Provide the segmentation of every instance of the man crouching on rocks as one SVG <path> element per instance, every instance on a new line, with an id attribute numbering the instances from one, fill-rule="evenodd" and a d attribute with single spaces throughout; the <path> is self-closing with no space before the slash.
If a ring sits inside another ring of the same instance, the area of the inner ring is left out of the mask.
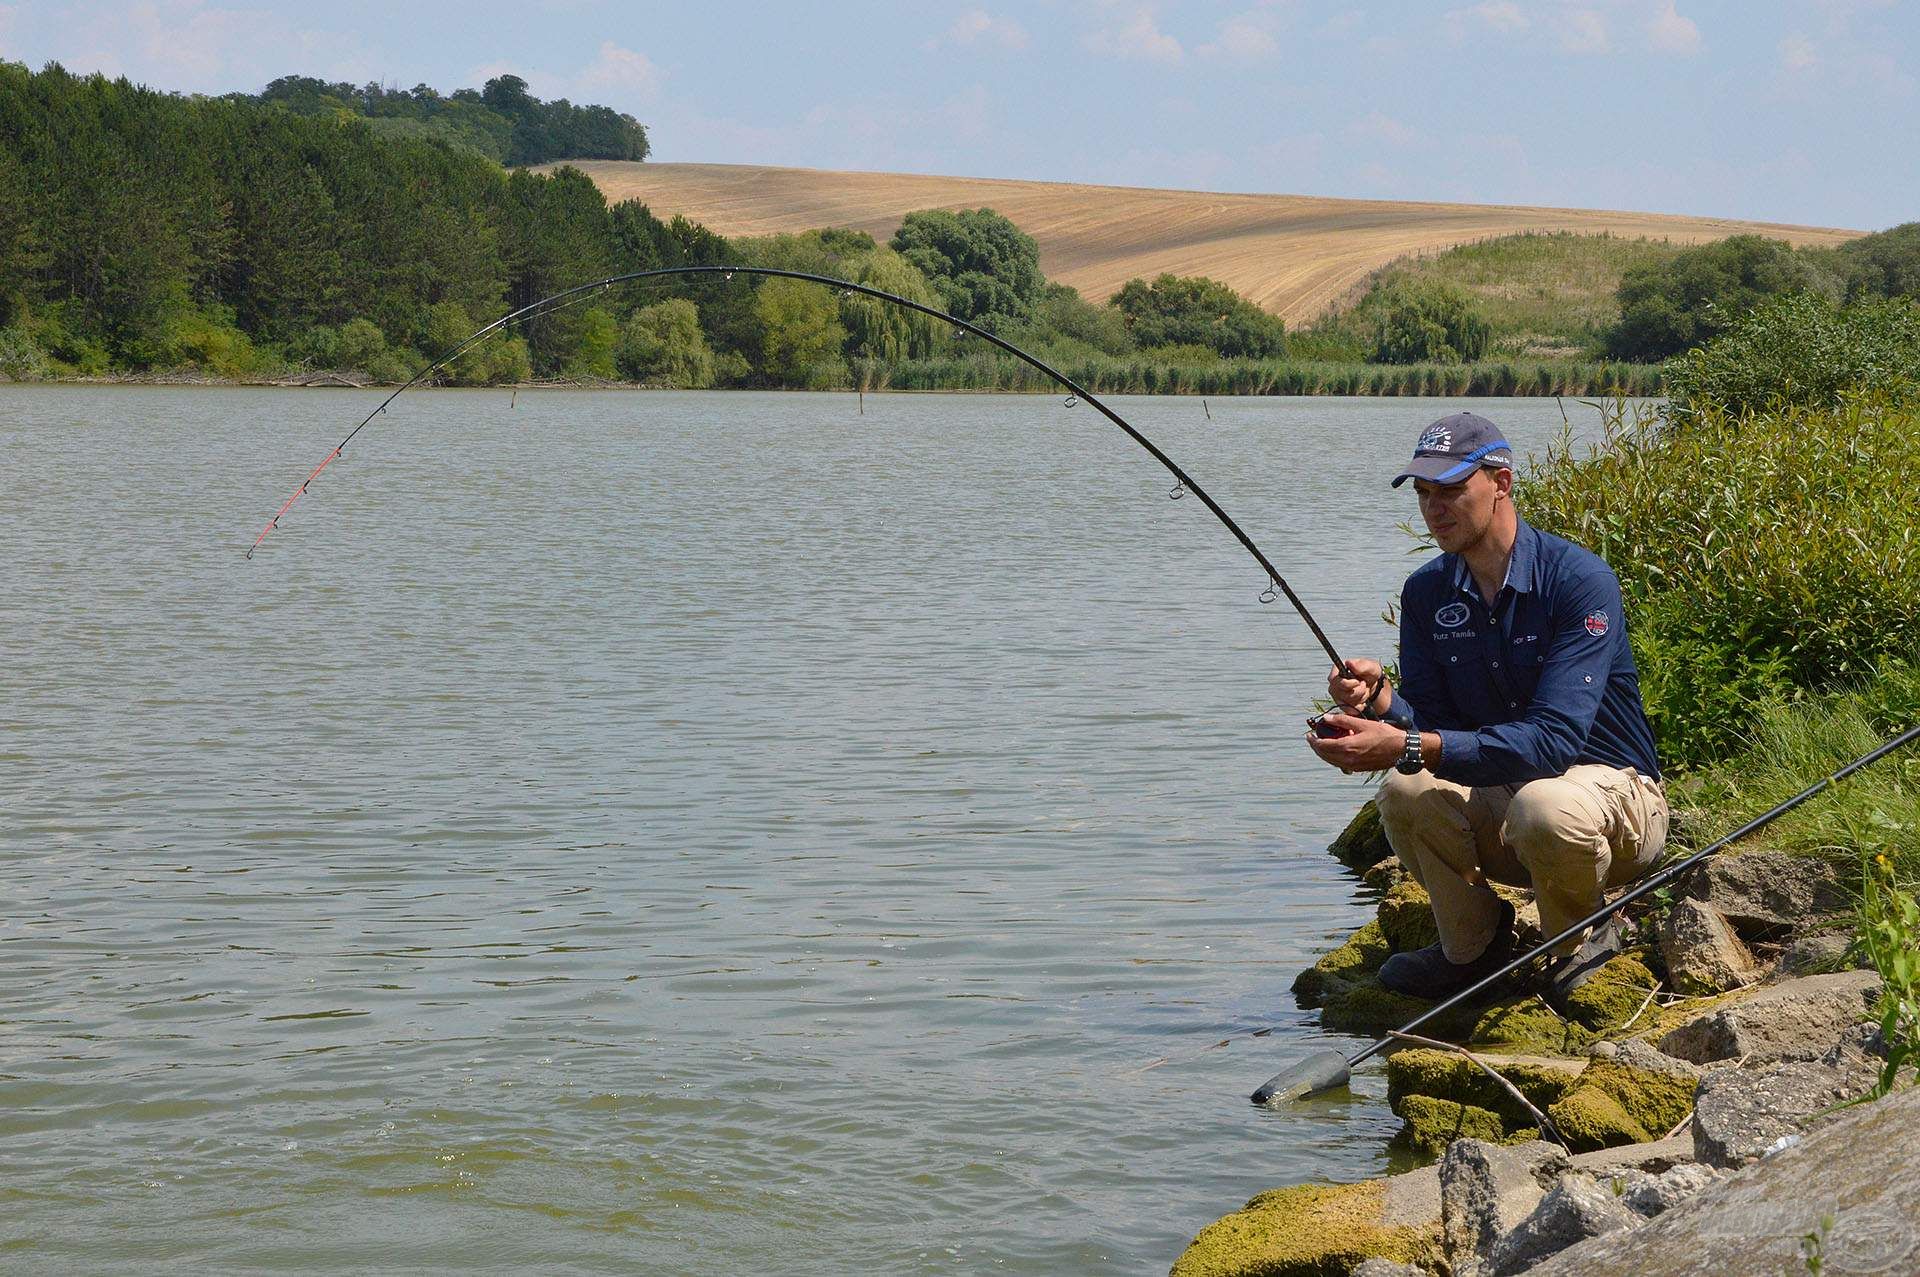
<path id="1" fill-rule="evenodd" d="M 1431 897 L 1440 943 L 1389 957 L 1377 976 L 1387 990 L 1429 1000 L 1449 996 L 1489 974 L 1514 956 L 1514 909 L 1488 886 L 1489 880 L 1534 888 L 1543 935 L 1553 936 L 1600 907 L 1605 889 L 1633 883 L 1660 857 L 1669 813 L 1625 625 L 1617 577 L 1596 554 L 1521 521 L 1512 502 L 1514 453 L 1491 422 L 1470 412 L 1438 420 L 1420 436 L 1412 462 L 1392 483 L 1413 479 L 1423 521 L 1442 553 L 1412 574 L 1402 588 L 1399 686 L 1383 681 L 1380 662 L 1357 658 L 1331 674 L 1328 687 L 1338 709 L 1323 721 L 1332 734 L 1307 738 L 1318 757 L 1347 772 L 1391 770 L 1376 800 L 1385 832 L 1400 860 Z M 1556 1007 L 1624 945 L 1620 922 L 1612 918 L 1557 947 L 1542 990 Z"/>

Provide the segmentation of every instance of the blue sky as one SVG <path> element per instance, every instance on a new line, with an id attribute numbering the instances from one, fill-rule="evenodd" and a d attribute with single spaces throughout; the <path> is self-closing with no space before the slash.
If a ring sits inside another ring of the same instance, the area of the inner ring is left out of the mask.
<path id="1" fill-rule="evenodd" d="M 837 4 L 621 4 L 582 0 L 283 3 L 278 0 L 0 3 L 0 55 L 36 68 L 50 60 L 186 92 L 253 90 L 282 73 L 453 89 L 511 69 L 541 94 L 611 104 L 648 124 L 658 160 L 785 164 L 1240 191 L 1637 209 L 1876 229 L 1920 217 L 1920 5 L 1908 0 L 1506 0 L 1426 4 L 1298 0 L 1162 3 L 1089 0 L 983 5 L 846 0 Z"/>

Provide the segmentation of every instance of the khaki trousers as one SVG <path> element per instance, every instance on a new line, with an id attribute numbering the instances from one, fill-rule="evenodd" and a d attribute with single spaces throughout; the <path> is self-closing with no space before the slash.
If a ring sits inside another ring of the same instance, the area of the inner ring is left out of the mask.
<path id="1" fill-rule="evenodd" d="M 1605 889 L 1635 882 L 1661 856 L 1670 814 L 1662 786 L 1633 770 L 1583 763 L 1558 776 L 1511 785 L 1469 787 L 1442 780 L 1425 771 L 1411 775 L 1391 772 L 1376 799 L 1384 830 L 1400 861 L 1430 894 L 1444 955 L 1452 962 L 1469 962 L 1484 952 L 1500 914 L 1489 881 L 1534 888 L 1543 936 L 1553 936 L 1600 907 Z M 1572 953 L 1583 936 L 1574 936 L 1555 949 L 1557 955 Z"/>

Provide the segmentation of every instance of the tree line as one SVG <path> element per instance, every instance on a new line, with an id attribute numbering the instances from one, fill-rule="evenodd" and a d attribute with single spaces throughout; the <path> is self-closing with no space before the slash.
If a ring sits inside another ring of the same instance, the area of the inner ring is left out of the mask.
<path id="1" fill-rule="evenodd" d="M 1284 352 L 1284 325 L 1212 280 L 1133 281 L 1107 306 L 1044 279 L 1035 242 L 991 209 L 911 213 L 889 244 L 843 229 L 730 241 L 681 216 L 663 221 L 637 200 L 609 204 L 590 178 L 565 165 L 548 175 L 506 168 L 442 131 L 378 128 L 382 119 L 420 119 L 478 131 L 495 128 L 474 108 L 517 101 L 525 86 L 503 76 L 477 95 L 373 92 L 289 76 L 259 95 L 210 98 L 163 93 L 118 79 L 0 63 L 0 371 L 16 377 L 191 368 L 237 378 L 300 368 L 351 369 L 379 381 L 399 381 L 495 315 L 597 277 L 658 267 L 739 263 L 785 267 L 856 280 L 939 307 L 1059 357 L 1160 352 L 1169 358 L 1274 357 Z M 945 326 L 890 305 L 793 281 L 747 277 L 670 280 L 610 292 L 528 324 L 461 359 L 450 379 L 476 383 L 560 377 L 630 379 L 681 385 L 843 385 L 872 369 L 942 356 L 952 340 Z"/>
<path id="2" fill-rule="evenodd" d="M 279 105 L 296 114 L 321 116 L 354 115 L 367 119 L 376 132 L 389 135 L 433 137 L 473 149 L 506 166 L 536 165 L 559 159 L 645 160 L 650 151 L 646 128 L 631 116 L 599 105 L 575 105 L 563 98 L 545 102 L 532 95 L 524 78 L 509 74 L 488 80 L 480 90 L 461 88 L 445 96 L 423 83 L 408 89 L 388 88 L 375 83 L 357 86 L 295 75 L 275 79 L 258 95 L 229 95 L 238 101 Z"/>

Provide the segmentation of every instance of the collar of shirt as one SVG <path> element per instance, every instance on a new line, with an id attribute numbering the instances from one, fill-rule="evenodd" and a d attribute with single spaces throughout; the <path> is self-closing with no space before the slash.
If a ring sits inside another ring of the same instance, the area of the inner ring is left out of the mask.
<path id="1" fill-rule="evenodd" d="M 1516 541 L 1509 557 L 1505 579 L 1493 599 L 1482 601 L 1491 613 L 1501 613 L 1503 599 L 1509 589 L 1517 593 L 1533 593 L 1539 534 L 1523 520 L 1517 519 Z M 1455 555 L 1452 578 L 1457 588 L 1464 594 L 1478 598 L 1479 592 L 1464 556 Z"/>

